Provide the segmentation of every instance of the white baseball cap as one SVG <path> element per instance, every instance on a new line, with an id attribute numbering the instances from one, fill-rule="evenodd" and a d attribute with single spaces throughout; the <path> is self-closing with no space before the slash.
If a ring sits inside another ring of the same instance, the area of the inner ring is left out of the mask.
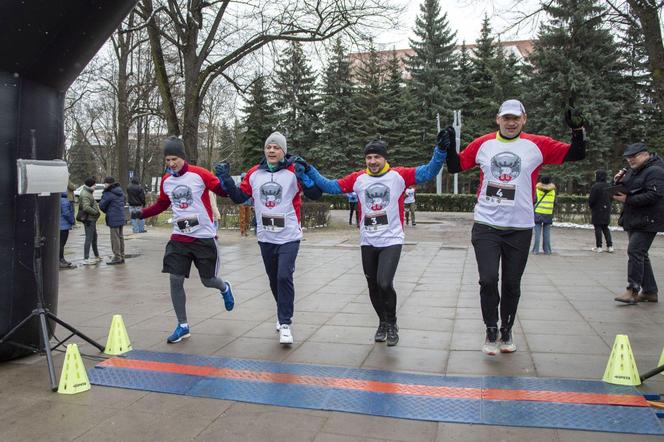
<path id="1" fill-rule="evenodd" d="M 498 112 L 498 116 L 511 115 L 520 116 L 526 113 L 525 109 L 522 103 L 518 100 L 514 99 L 510 99 L 502 103 L 500 107 Z"/>

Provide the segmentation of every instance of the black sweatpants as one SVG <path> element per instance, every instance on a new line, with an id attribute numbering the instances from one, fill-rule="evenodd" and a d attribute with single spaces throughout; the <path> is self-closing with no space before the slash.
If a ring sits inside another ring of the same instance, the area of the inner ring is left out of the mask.
<path id="1" fill-rule="evenodd" d="M 293 274 L 295 270 L 295 263 L 299 249 L 300 240 L 279 244 L 264 242 L 258 242 L 265 268 L 269 281 L 272 294 L 277 304 L 277 316 L 280 324 L 291 324 L 294 310 L 294 291 Z"/>
<path id="2" fill-rule="evenodd" d="M 608 225 L 604 224 L 604 225 L 595 224 L 594 229 L 597 249 L 602 247 L 602 234 L 606 241 L 606 246 L 611 247 L 613 246 L 611 234 Z"/>
<path id="3" fill-rule="evenodd" d="M 401 244 L 385 247 L 361 246 L 362 263 L 369 290 L 370 300 L 381 322 L 396 323 L 396 310 L 397 296 L 393 284 L 394 278 L 399 261 L 402 247 Z"/>
<path id="4" fill-rule="evenodd" d="M 498 321 L 498 306 L 500 305 L 501 328 L 511 329 L 514 323 L 521 291 L 520 286 L 523 273 L 527 262 L 532 234 L 532 229 L 520 230 L 501 230 L 483 224 L 475 223 L 472 229 L 472 242 L 475 252 L 478 266 L 482 315 L 486 327 L 497 327 Z M 499 276 L 499 267 L 502 261 L 502 276 L 500 293 L 498 288 Z"/>
<path id="5" fill-rule="evenodd" d="M 628 287 L 638 292 L 641 288 L 646 293 L 653 294 L 658 292 L 657 284 L 654 275 L 648 253 L 656 234 L 655 232 L 635 231 L 628 231 L 629 242 L 628 247 Z"/>

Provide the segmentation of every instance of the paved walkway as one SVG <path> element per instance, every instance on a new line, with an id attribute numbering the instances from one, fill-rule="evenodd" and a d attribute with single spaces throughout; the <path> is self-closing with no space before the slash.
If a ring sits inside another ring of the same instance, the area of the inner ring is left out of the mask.
<path id="1" fill-rule="evenodd" d="M 333 228 L 305 233 L 296 268 L 295 344 L 291 348 L 280 347 L 275 329 L 275 308 L 254 237 L 240 238 L 238 231 L 221 231 L 222 276 L 232 281 L 237 302 L 234 312 L 226 312 L 217 294 L 203 287 L 195 276 L 185 284 L 192 338 L 176 345 L 166 345 L 165 338 L 175 327 L 167 276 L 160 273 L 163 250 L 170 231 L 155 227 L 146 234 L 127 234 L 126 251 L 137 254 L 123 266 L 88 266 L 60 272 L 59 315 L 104 344 L 112 314 L 122 314 L 134 347 L 139 349 L 439 374 L 531 376 L 588 379 L 601 379 L 616 333 L 628 334 L 641 372 L 655 367 L 664 344 L 664 310 L 661 304 L 615 305 L 613 297 L 625 288 L 626 234 L 615 231 L 616 254 L 590 252 L 595 238 L 590 230 L 552 229 L 554 256 L 531 256 L 524 279 L 515 337 L 519 350 L 516 354 L 487 357 L 479 351 L 485 335 L 479 307 L 476 262 L 469 241 L 471 220 L 467 214 L 418 213 L 418 226 L 407 228 L 407 240 L 396 277 L 401 342 L 394 348 L 372 342 L 377 321 L 369 302 L 357 244 L 357 229 L 344 224 L 345 212 L 333 212 Z M 651 439 L 620 434 L 423 422 L 331 412 L 303 410 L 99 387 L 81 395 L 67 396 L 50 393 L 44 359 L 32 357 L 0 365 L 0 416 L 2 440 L 173 440 L 368 441 L 381 440 L 420 441 L 528 440 L 533 441 L 631 441 Z M 651 251 L 656 274 L 664 285 L 664 239 L 658 236 Z M 82 256 L 82 228 L 72 231 L 66 257 L 80 264 Z M 664 375 L 646 382 L 646 390 L 664 392 Z M 106 227 L 100 226 L 102 254 L 110 255 L 110 243 Z M 94 354 L 93 348 L 85 343 L 83 353 Z M 97 361 L 85 359 L 90 368 Z"/>

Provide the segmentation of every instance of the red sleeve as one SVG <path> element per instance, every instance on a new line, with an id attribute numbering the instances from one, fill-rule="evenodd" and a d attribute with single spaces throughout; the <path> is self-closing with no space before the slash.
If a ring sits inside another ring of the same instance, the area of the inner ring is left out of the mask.
<path id="1" fill-rule="evenodd" d="M 409 186 L 417 184 L 416 181 L 416 167 L 396 167 L 391 170 L 393 170 L 402 176 L 403 180 L 404 178 L 406 188 L 410 187 Z"/>
<path id="2" fill-rule="evenodd" d="M 214 191 L 220 184 L 219 180 L 213 173 L 206 169 L 198 166 L 194 166 L 190 165 L 188 171 L 198 174 L 202 179 L 207 189 Z"/>
<path id="3" fill-rule="evenodd" d="M 337 182 L 341 189 L 342 193 L 349 193 L 353 191 L 353 187 L 355 182 L 360 175 L 367 173 L 363 170 L 357 171 L 337 180 Z"/>
<path id="4" fill-rule="evenodd" d="M 253 196 L 252 188 L 249 180 L 252 174 L 258 169 L 258 165 L 256 165 L 249 169 L 249 170 L 246 174 L 240 185 L 240 189 L 245 195 L 249 196 Z"/>
<path id="5" fill-rule="evenodd" d="M 157 201 L 153 204 L 147 207 L 142 209 L 141 214 L 141 218 L 148 218 L 157 215 L 170 207 L 171 203 L 169 197 L 164 191 L 163 185 L 166 179 L 167 179 L 172 175 L 166 174 L 162 178 L 160 184 L 160 192 Z"/>
<path id="6" fill-rule="evenodd" d="M 477 154 L 481 146 L 488 140 L 495 139 L 496 137 L 496 133 L 491 133 L 478 138 L 469 143 L 465 149 L 459 153 L 461 171 L 463 171 L 474 168 L 477 164 L 476 160 Z"/>
<path id="7" fill-rule="evenodd" d="M 531 141 L 537 145 L 543 157 L 543 164 L 562 164 L 566 155 L 570 148 L 570 144 L 555 140 L 549 137 L 522 133 L 522 137 Z"/>

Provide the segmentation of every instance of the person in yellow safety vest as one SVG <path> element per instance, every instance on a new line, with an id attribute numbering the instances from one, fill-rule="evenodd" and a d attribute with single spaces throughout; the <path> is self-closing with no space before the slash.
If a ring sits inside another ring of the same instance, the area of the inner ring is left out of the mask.
<path id="1" fill-rule="evenodd" d="M 550 231 L 553 220 L 553 214 L 556 192 L 556 188 L 549 176 L 542 176 L 536 186 L 536 199 L 534 203 L 534 216 L 535 220 L 534 233 L 534 241 L 532 251 L 533 254 L 540 254 L 540 237 L 542 237 L 543 251 L 545 255 L 551 255 Z"/>

